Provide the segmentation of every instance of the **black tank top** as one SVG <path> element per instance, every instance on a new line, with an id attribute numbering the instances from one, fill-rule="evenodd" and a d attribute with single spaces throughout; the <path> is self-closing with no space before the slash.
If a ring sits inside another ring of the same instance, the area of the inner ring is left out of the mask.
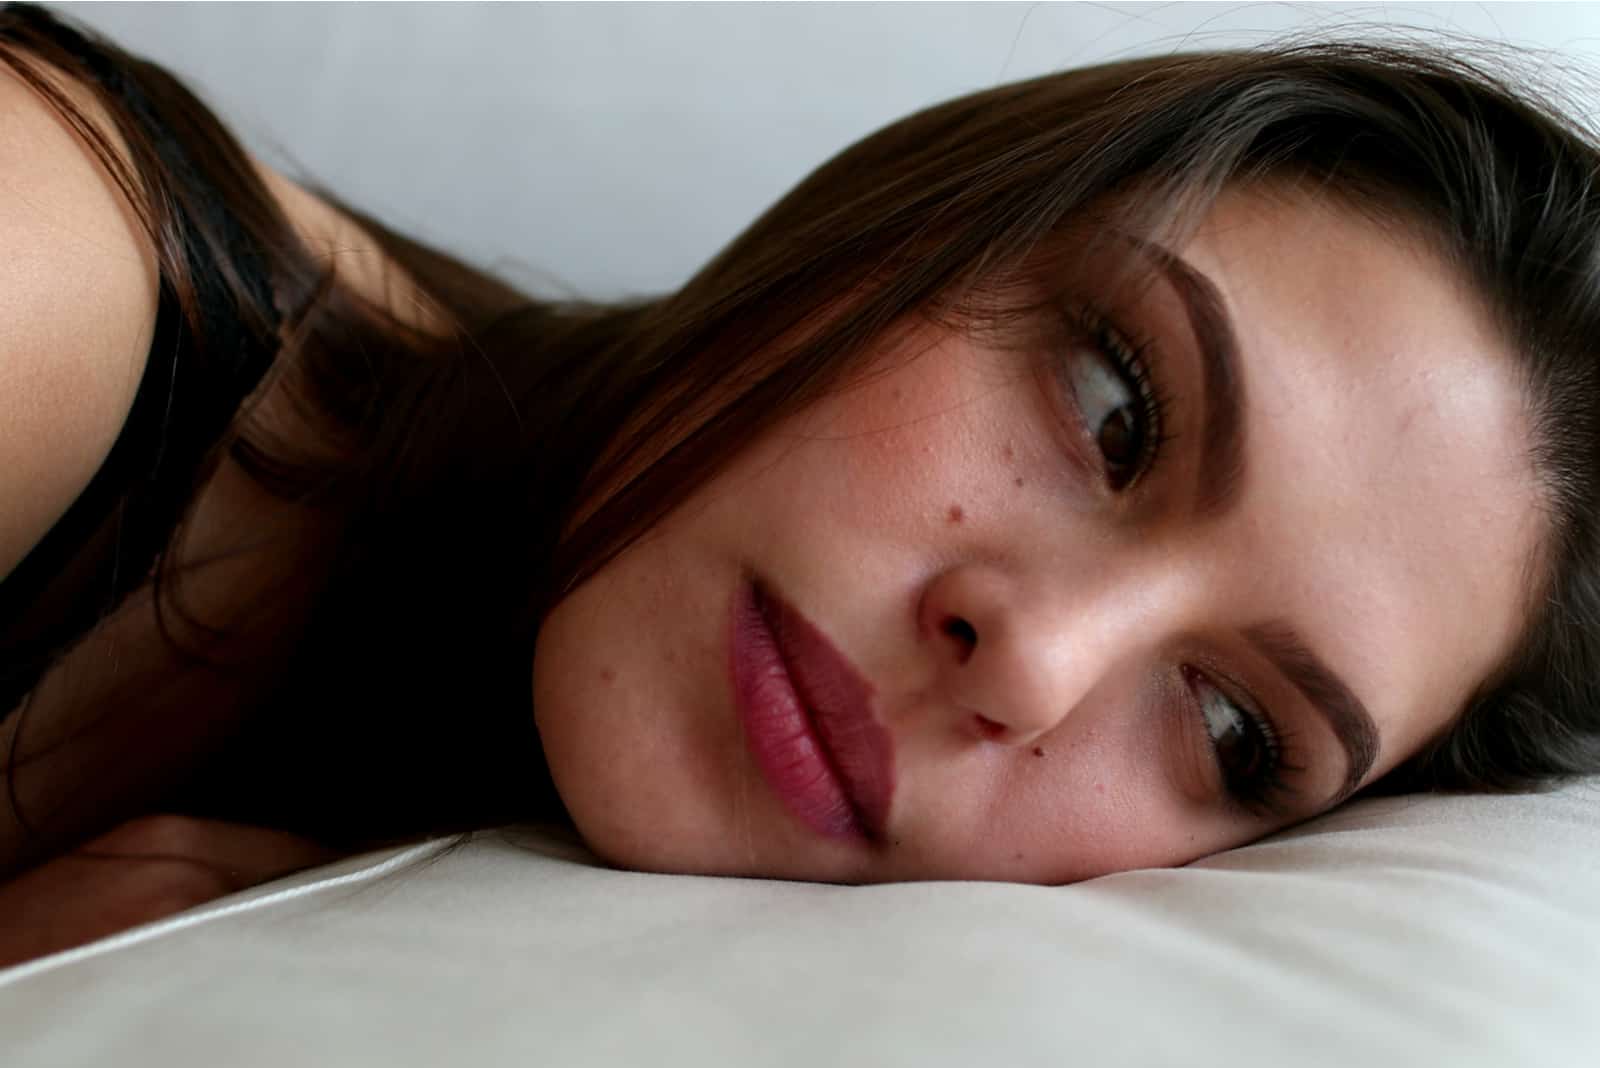
<path id="1" fill-rule="evenodd" d="M 245 329 L 221 266 L 202 240 L 184 241 L 205 342 L 201 346 L 167 279 L 162 280 L 154 336 L 140 386 L 120 434 L 95 475 L 56 524 L 0 584 L 0 721 L 13 711 L 52 663 L 130 592 L 145 583 L 158 553 L 165 547 L 184 508 L 196 490 L 202 462 L 275 358 L 277 330 Z M 28 4 L 0 6 L 0 44 L 27 53 L 30 42 L 48 41 L 80 62 L 111 96 L 111 103 L 149 137 L 178 195 L 171 198 L 179 227 L 190 233 L 221 233 L 229 253 L 228 267 L 262 308 L 273 309 L 267 263 L 141 87 L 136 69 L 125 55 L 89 39 Z"/>

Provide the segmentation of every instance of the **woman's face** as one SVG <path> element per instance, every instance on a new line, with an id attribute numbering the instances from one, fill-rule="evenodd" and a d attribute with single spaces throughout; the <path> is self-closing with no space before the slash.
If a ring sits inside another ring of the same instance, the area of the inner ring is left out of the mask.
<path id="1" fill-rule="evenodd" d="M 554 780 L 583 836 L 600 855 L 628 868 L 853 882 L 929 878 L 1064 882 L 1135 867 L 1178 865 L 1323 811 L 1399 762 L 1444 728 L 1517 640 L 1530 563 L 1541 532 L 1521 398 L 1508 354 L 1467 292 L 1413 240 L 1345 210 L 1258 190 L 1225 195 L 1168 268 L 1155 255 L 1141 284 L 1089 264 L 1055 326 L 1038 325 L 1031 344 L 923 325 L 885 338 L 864 369 L 815 406 L 774 427 L 644 538 L 556 607 L 540 635 L 533 679 L 537 720 Z"/>

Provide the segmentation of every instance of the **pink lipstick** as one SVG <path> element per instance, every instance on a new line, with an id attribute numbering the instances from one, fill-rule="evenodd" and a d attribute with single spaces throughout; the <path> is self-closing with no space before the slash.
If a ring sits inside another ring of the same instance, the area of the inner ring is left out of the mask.
<path id="1" fill-rule="evenodd" d="M 730 648 L 734 695 L 749 748 L 765 779 L 792 814 L 819 833 L 832 837 L 882 841 L 894 792 L 893 739 L 872 713 L 872 686 L 814 624 L 757 579 L 742 582 L 733 605 Z"/>

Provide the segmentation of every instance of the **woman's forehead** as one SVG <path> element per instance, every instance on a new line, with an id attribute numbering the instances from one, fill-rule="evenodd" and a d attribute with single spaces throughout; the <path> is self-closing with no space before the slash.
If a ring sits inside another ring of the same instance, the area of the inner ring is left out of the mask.
<path id="1" fill-rule="evenodd" d="M 1237 339 L 1248 483 L 1240 505 L 1255 552 L 1282 564 L 1262 572 L 1263 583 L 1289 583 L 1311 630 L 1325 628 L 1360 689 L 1373 696 L 1374 713 L 1392 706 L 1405 725 L 1382 724 L 1387 752 L 1402 751 L 1443 724 L 1406 712 L 1407 707 L 1452 714 L 1513 649 L 1525 615 L 1528 568 L 1543 526 L 1529 447 L 1529 420 L 1513 354 L 1476 298 L 1421 240 L 1343 207 L 1292 196 L 1232 193 L 1220 199 L 1181 254 L 1222 296 Z"/>

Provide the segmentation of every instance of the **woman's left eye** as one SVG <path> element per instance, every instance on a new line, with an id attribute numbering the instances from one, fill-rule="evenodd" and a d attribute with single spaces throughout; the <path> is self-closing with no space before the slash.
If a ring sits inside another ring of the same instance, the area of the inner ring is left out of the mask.
<path id="1" fill-rule="evenodd" d="M 1115 491 L 1126 490 L 1153 466 L 1162 440 L 1163 406 L 1153 388 L 1141 347 L 1132 346 L 1123 335 L 1101 317 L 1080 313 L 1076 340 L 1066 358 L 1065 377 L 1083 419 L 1100 453 L 1108 486 Z"/>

